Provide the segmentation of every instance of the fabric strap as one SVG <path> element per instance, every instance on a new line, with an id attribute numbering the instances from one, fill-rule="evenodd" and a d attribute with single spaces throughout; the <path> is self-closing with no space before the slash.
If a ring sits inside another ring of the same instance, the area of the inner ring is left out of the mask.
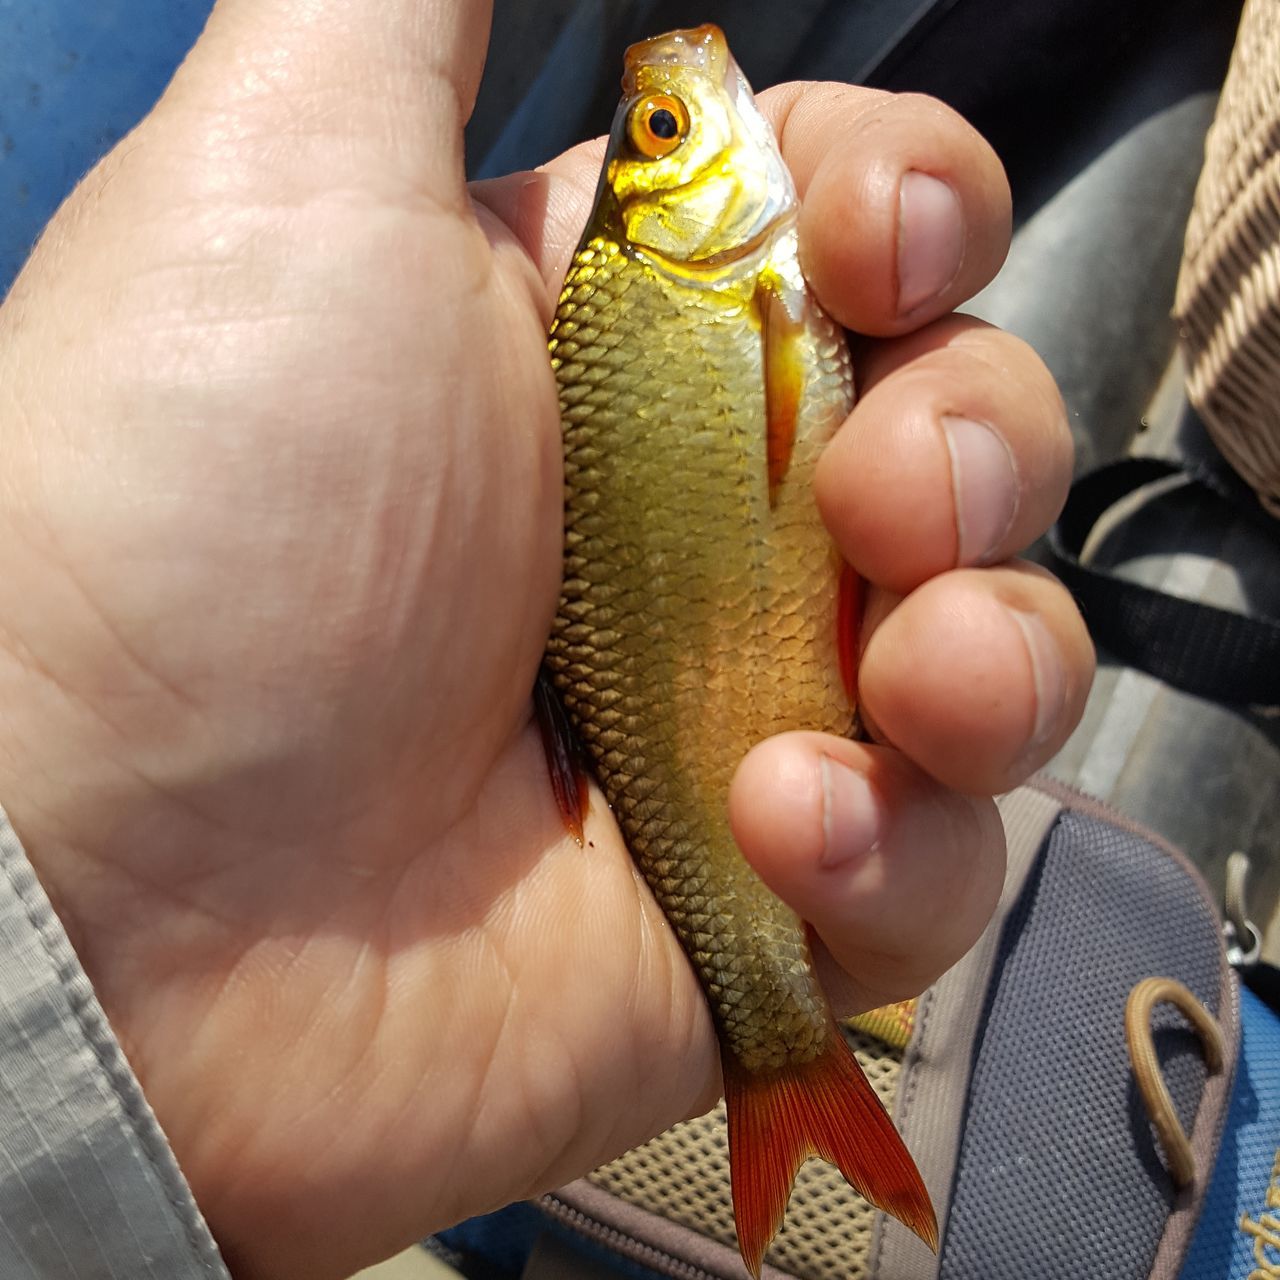
<path id="1" fill-rule="evenodd" d="M 1216 492 L 1174 464 L 1159 459 L 1134 457 L 1103 466 L 1077 480 L 1062 515 L 1049 533 L 1050 566 L 1075 595 L 1095 640 L 1116 658 L 1186 692 L 1227 704 L 1270 707 L 1280 705 L 1280 620 L 1265 616 L 1251 616 L 1176 597 L 1085 562 L 1082 555 L 1088 538 L 1102 516 L 1123 499 L 1155 483 L 1181 475 L 1210 494 Z"/>

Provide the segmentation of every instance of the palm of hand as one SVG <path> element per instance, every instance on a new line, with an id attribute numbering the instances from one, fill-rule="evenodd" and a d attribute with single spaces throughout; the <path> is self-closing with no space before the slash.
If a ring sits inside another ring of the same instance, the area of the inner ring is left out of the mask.
<path id="1" fill-rule="evenodd" d="M 713 1045 L 697 989 L 655 907 L 640 890 L 613 823 L 597 812 L 587 853 L 563 839 L 527 703 L 555 599 L 561 558 L 558 415 L 530 262 L 490 218 L 487 237 L 470 210 L 323 193 L 297 204 L 282 173 L 219 155 L 183 182 L 228 184 L 230 195 L 194 205 L 194 191 L 137 192 L 126 153 L 93 177 L 42 249 L 62 290 L 111 272 L 112 300 L 90 325 L 46 292 L 9 354 L 57 327 L 85 375 L 62 386 L 37 429 L 75 423 L 38 461 L 61 477 L 56 526 L 29 531 L 64 590 L 61 616 L 31 615 L 26 642 L 63 686 L 110 690 L 110 705 L 82 729 L 101 744 L 93 778 L 67 780 L 113 817 L 112 841 L 89 865 L 78 831 L 66 830 L 52 883 L 101 874 L 104 859 L 127 878 L 71 927 L 208 1217 L 270 1242 L 316 1275 L 284 1210 L 304 1170 L 313 1208 L 361 1252 L 344 1260 L 322 1242 L 323 1270 L 364 1261 L 371 1242 L 354 1228 L 379 1211 L 388 1250 L 423 1227 L 424 1203 L 438 1226 L 468 1208 L 469 1167 L 506 1170 L 491 1190 L 498 1204 L 578 1169 L 591 1153 L 637 1141 L 705 1095 L 712 1083 Z M 651 1073 L 665 1081 L 606 1132 L 577 1128 L 599 1089 L 633 1095 Z M 87 612 L 115 641 L 90 674 L 54 638 L 82 630 Z M 396 1213 L 360 1173 L 374 1159 L 402 1168 L 404 1203 Z M 90 206 L 113 240 L 86 250 L 64 231 Z M 171 1093 L 204 1099 L 184 1132 Z M 94 948 L 125 936 L 129 953 L 100 964 Z M 127 357 L 136 375 L 112 389 L 113 366 Z M 219 1242 L 233 1259 L 241 1242 L 223 1229 Z M 97 453 L 110 467 L 76 466 Z"/>

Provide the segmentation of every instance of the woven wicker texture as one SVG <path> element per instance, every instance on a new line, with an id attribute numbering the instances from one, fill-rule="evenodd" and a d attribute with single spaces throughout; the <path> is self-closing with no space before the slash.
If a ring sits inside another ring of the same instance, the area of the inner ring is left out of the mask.
<path id="1" fill-rule="evenodd" d="M 737 1249 L 730 1195 L 724 1103 L 706 1116 L 681 1124 L 590 1175 L 591 1182 L 629 1202 Z M 849 1187 L 838 1170 L 824 1162 L 812 1159 L 801 1168 L 782 1228 L 768 1251 L 767 1262 L 803 1280 L 854 1280 L 867 1275 L 876 1211 Z M 891 1110 L 901 1069 L 901 1054 L 872 1037 L 846 1030 L 845 1034 L 879 1096 Z"/>
<path id="2" fill-rule="evenodd" d="M 1175 305 L 1187 368 L 1189 395 L 1221 451 L 1274 515 L 1280 512 L 1280 0 L 1247 0 L 1228 75 L 1206 146 L 1206 157 L 1187 234 Z"/>

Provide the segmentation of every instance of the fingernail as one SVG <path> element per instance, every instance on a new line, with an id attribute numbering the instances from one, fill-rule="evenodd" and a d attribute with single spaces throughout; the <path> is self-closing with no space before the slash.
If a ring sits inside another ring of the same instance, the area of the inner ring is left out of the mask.
<path id="1" fill-rule="evenodd" d="M 898 313 L 907 314 L 943 292 L 956 276 L 961 266 L 965 237 L 961 204 L 953 188 L 945 182 L 922 172 L 912 171 L 903 176 L 899 192 L 898 273 Z"/>
<path id="2" fill-rule="evenodd" d="M 959 566 L 982 564 L 994 558 L 1011 528 L 1017 512 L 1019 486 L 1013 454 L 1002 437 L 985 423 L 953 415 L 943 415 L 941 422 L 950 456 L 958 541 L 957 562 Z"/>
<path id="3" fill-rule="evenodd" d="M 1036 711 L 1030 738 L 1018 758 L 1018 765 L 1039 766 L 1042 749 L 1055 736 L 1064 715 L 1068 690 L 1063 661 L 1057 645 L 1046 625 L 1038 615 L 1011 608 L 1010 613 L 1023 635 L 1032 672 Z"/>
<path id="4" fill-rule="evenodd" d="M 845 866 L 877 849 L 886 819 L 879 798 L 862 775 L 825 755 L 821 760 L 824 846 L 819 865 L 827 869 Z"/>

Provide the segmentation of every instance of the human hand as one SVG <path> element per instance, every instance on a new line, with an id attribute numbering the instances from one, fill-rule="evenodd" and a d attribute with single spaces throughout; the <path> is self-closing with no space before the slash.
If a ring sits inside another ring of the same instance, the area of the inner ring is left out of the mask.
<path id="1" fill-rule="evenodd" d="M 544 338 L 556 289 L 588 210 L 601 152 L 578 148 L 540 173 L 464 188 L 460 130 L 479 75 L 489 6 L 457 0 L 221 0 L 206 33 L 154 114 L 92 173 L 56 219 L 0 314 L 0 420 L 8 466 L 0 508 L 0 792 L 232 1268 L 239 1276 L 339 1276 L 446 1223 L 568 1179 L 710 1102 L 718 1087 L 714 1034 L 696 983 L 598 799 L 582 851 L 562 834 L 528 696 L 556 602 L 561 540 L 560 430 Z M 992 275 L 1008 244 L 1008 195 L 995 158 L 966 126 L 935 103 L 831 86 L 789 86 L 763 96 L 805 199 L 802 228 L 812 283 L 837 319 L 880 340 L 859 352 L 863 399 L 825 458 L 817 496 L 835 538 L 872 584 L 861 683 L 864 711 L 887 748 L 791 734 L 750 753 L 730 802 L 742 847 L 771 885 L 817 927 L 832 992 L 849 1012 L 918 991 L 963 953 L 984 926 L 1000 884 L 1002 837 L 989 794 L 1013 785 L 1055 751 L 1080 713 L 1092 654 L 1066 593 L 1039 572 L 1002 563 L 1048 524 L 1066 492 L 1070 446 L 1057 393 L 1036 358 L 1017 341 L 947 313 Z M 817 745 L 851 770 L 819 775 Z M 846 859 L 820 866 L 827 842 Z"/>

